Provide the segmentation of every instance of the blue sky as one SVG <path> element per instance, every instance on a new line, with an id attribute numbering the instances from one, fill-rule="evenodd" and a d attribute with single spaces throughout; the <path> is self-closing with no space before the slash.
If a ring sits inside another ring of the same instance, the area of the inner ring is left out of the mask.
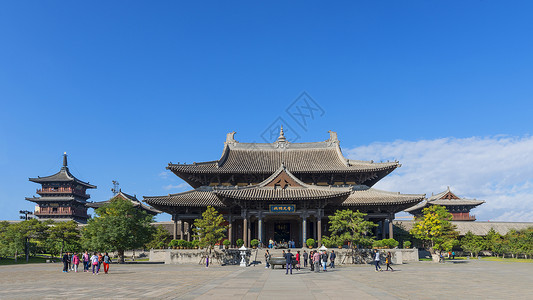
<path id="1" fill-rule="evenodd" d="M 493 1 L 419 1 L 275 2 L 244 1 L 240 2 L 116 1 L 111 2 L 23 1 L 1 2 L 0 7 L 0 219 L 17 219 L 19 209 L 34 209 L 23 197 L 33 196 L 38 185 L 27 181 L 28 177 L 45 176 L 59 171 L 62 153 L 66 151 L 73 174 L 99 187 L 91 193 L 93 202 L 109 199 L 112 180 L 118 180 L 123 191 L 140 196 L 174 193 L 188 189 L 178 178 L 164 170 L 168 162 L 189 162 L 219 159 L 227 131 L 237 131 L 236 140 L 262 142 L 262 134 L 274 123 L 285 122 L 287 136 L 302 142 L 328 139 L 327 130 L 337 131 L 345 154 L 354 159 L 402 159 L 403 166 L 378 187 L 402 192 L 437 193 L 449 185 L 465 197 L 488 200 L 477 212 L 478 219 L 533 221 L 533 180 L 531 131 L 533 106 L 533 23 L 530 16 L 533 4 L 526 1 L 501 2 Z M 302 127 L 290 109 L 304 90 L 316 103 L 317 110 Z M 441 174 L 429 183 L 423 180 L 432 174 Z"/>

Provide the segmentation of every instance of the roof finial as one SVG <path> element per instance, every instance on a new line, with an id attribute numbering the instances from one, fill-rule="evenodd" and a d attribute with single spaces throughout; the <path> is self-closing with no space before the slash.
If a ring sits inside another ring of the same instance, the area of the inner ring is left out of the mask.
<path id="1" fill-rule="evenodd" d="M 285 137 L 284 136 L 283 126 L 281 124 L 280 132 L 280 136 L 278 138 L 276 142 L 285 142 L 287 141 Z"/>
<path id="2" fill-rule="evenodd" d="M 67 161 L 67 154 L 68 153 L 64 152 L 63 157 L 63 167 L 66 168 L 68 166 Z"/>

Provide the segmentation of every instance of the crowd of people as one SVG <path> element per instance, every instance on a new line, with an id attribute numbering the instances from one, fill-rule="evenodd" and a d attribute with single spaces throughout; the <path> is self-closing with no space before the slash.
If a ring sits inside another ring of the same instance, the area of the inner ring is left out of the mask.
<path id="1" fill-rule="evenodd" d="M 327 267 L 335 268 L 335 264 L 336 254 L 333 249 L 328 255 L 328 251 L 311 250 L 308 254 L 305 249 L 301 254 L 299 249 L 294 255 L 289 248 L 288 251 L 283 250 L 282 254 L 286 262 L 285 266 L 286 274 L 292 274 L 293 264 L 296 270 L 300 271 L 303 263 L 303 268 L 307 268 L 309 264 L 309 266 L 311 271 L 316 272 L 321 272 L 319 271 L 327 272 Z M 264 268 L 269 268 L 269 262 L 271 255 L 267 249 L 265 255 L 266 267 Z M 295 265 L 293 262 L 294 259 Z"/>
<path id="2" fill-rule="evenodd" d="M 75 252 L 73 253 L 68 252 L 64 253 L 62 257 L 63 267 L 63 272 L 68 273 L 69 271 L 78 272 L 79 263 L 83 263 L 83 272 L 91 272 L 92 267 L 92 275 L 98 275 L 102 266 L 105 274 L 108 274 L 109 270 L 109 266 L 111 262 L 111 259 L 107 252 L 102 255 L 102 253 L 94 252 L 92 256 L 86 250 L 83 254 L 81 253 L 79 254 Z"/>

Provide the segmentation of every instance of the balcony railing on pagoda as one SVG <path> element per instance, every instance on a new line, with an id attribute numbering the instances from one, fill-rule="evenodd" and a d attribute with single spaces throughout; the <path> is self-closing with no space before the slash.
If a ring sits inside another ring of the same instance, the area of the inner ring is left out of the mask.
<path id="1" fill-rule="evenodd" d="M 454 222 L 455 221 L 475 221 L 476 219 L 475 215 L 471 215 L 468 213 L 452 213 Z"/>
<path id="2" fill-rule="evenodd" d="M 81 210 L 73 209 L 69 207 L 40 207 L 35 210 L 34 214 L 37 216 L 57 216 L 61 215 L 70 216 L 89 217 L 89 216 L 85 211 Z"/>
<path id="3" fill-rule="evenodd" d="M 88 198 L 90 197 L 90 194 L 88 194 L 82 191 L 75 189 L 67 187 L 62 187 L 58 188 L 47 188 L 37 189 L 37 194 L 41 195 L 42 194 L 73 194 Z"/>

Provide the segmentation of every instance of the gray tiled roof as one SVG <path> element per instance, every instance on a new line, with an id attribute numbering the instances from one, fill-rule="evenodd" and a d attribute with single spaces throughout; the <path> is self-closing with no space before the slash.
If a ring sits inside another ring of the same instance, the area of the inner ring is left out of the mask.
<path id="1" fill-rule="evenodd" d="M 452 193 L 448 186 L 447 190 L 437 194 L 433 195 L 425 201 L 422 202 L 404 211 L 409 212 L 414 212 L 418 210 L 422 209 L 430 205 L 455 206 L 470 206 L 475 207 L 486 202 L 482 200 L 461 198 Z M 443 197 L 450 193 L 454 199 L 443 199 Z"/>
<path id="2" fill-rule="evenodd" d="M 477 221 L 473 222 L 469 221 L 451 221 L 451 223 L 457 227 L 456 229 L 460 235 L 465 235 L 469 231 L 476 235 L 486 235 L 492 227 L 497 232 L 503 235 L 507 233 L 510 229 L 519 230 L 525 229 L 533 226 L 533 222 L 483 222 Z M 396 225 L 400 225 L 404 229 L 408 231 L 412 229 L 416 221 L 408 220 L 395 220 L 394 223 Z"/>
<path id="3" fill-rule="evenodd" d="M 77 199 L 72 196 L 61 196 L 59 197 L 26 197 L 25 199 L 29 201 L 36 202 L 55 202 L 53 201 L 62 202 L 74 201 Z M 78 202 L 82 202 L 84 201 L 80 201 Z"/>
<path id="4" fill-rule="evenodd" d="M 193 190 L 189 191 L 175 194 L 171 194 L 164 196 L 143 196 L 145 202 L 151 205 L 178 206 L 207 207 L 205 206 L 225 207 L 221 200 L 213 193 L 213 189 L 209 187 L 203 187 Z"/>
<path id="5" fill-rule="evenodd" d="M 342 206 L 374 205 L 381 205 L 402 204 L 417 203 L 421 201 L 425 198 L 425 194 L 402 194 L 393 192 L 389 192 L 367 187 L 368 186 L 355 186 L 352 193 L 348 197 L 342 204 Z"/>
<path id="6" fill-rule="evenodd" d="M 111 202 L 111 200 L 117 196 L 120 196 L 125 199 L 131 201 L 135 208 L 136 207 L 140 207 L 145 210 L 155 215 L 160 213 L 162 212 L 154 208 L 144 204 L 135 197 L 137 196 L 133 196 L 125 193 L 120 190 L 118 194 L 111 199 L 109 200 L 97 202 L 91 202 L 86 204 L 86 206 L 94 208 L 98 208 L 102 206 Z"/>
<path id="7" fill-rule="evenodd" d="M 62 167 L 60 171 L 58 173 L 48 176 L 45 177 L 29 178 L 30 181 L 38 183 L 64 182 L 74 182 L 81 185 L 85 186 L 87 188 L 98 188 L 94 185 L 92 185 L 87 182 L 84 182 L 78 179 L 71 174 L 68 168 L 69 167 Z"/>
<path id="8" fill-rule="evenodd" d="M 342 153 L 335 133 L 327 140 L 323 142 L 303 143 L 291 143 L 279 140 L 273 143 L 240 143 L 229 137 L 230 133 L 224 146 L 223 153 L 220 160 L 189 164 L 169 164 L 167 168 L 174 172 L 191 173 L 273 173 L 282 163 L 293 173 L 358 172 L 380 171 L 387 170 L 391 171 L 400 166 L 398 162 L 375 163 L 371 161 L 347 160 Z"/>
<path id="9" fill-rule="evenodd" d="M 334 188 L 321 186 L 309 185 L 301 181 L 290 172 L 286 168 L 282 163 L 275 172 L 264 181 L 256 185 L 241 187 L 226 187 L 219 189 L 215 188 L 215 194 L 225 198 L 245 200 L 293 200 L 316 199 L 323 199 L 340 197 L 348 195 L 351 191 L 349 188 Z M 293 185 L 285 187 L 277 187 L 272 185 L 273 181 L 280 176 L 288 176 L 288 179 L 291 180 Z"/>

